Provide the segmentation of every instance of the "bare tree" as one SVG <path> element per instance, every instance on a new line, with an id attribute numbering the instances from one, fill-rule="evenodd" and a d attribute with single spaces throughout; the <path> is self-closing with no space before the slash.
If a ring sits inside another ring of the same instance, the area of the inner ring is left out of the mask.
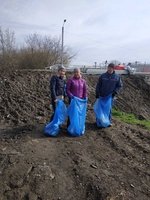
<path id="1" fill-rule="evenodd" d="M 24 49 L 24 54 L 27 54 L 24 56 L 29 58 L 28 59 L 27 63 L 31 62 L 30 63 L 30 66 L 26 66 L 28 69 L 28 67 L 35 68 L 44 68 L 44 67 L 60 63 L 61 61 L 61 40 L 55 37 L 53 38 L 49 36 L 42 36 L 38 34 L 32 34 L 28 36 L 27 36 L 25 41 L 26 43 L 26 49 Z M 67 64 L 68 64 L 72 57 L 69 52 L 69 49 L 66 48 L 65 52 L 64 50 L 64 63 Z M 23 64 L 22 64 L 25 68 L 25 63 Z M 27 61 L 27 58 L 26 59 Z"/>
<path id="2" fill-rule="evenodd" d="M 46 36 L 42 36 L 36 33 L 28 35 L 25 39 L 25 45 L 21 48 L 16 48 L 15 43 L 15 36 L 14 32 L 9 30 L 10 29 L 3 30 L 0 27 L 0 68 L 5 69 L 32 68 L 44 68 L 51 65 L 59 64 L 61 61 L 61 41 L 59 38 L 55 37 Z M 68 64 L 74 55 L 72 54 L 71 56 L 71 50 L 68 48 L 64 47 L 64 64 Z"/>
<path id="3" fill-rule="evenodd" d="M 15 36 L 14 32 L 13 32 L 8 29 L 4 30 L 3 31 L 1 27 L 0 28 L 0 67 L 2 68 L 6 67 L 4 68 L 9 68 L 14 66 L 14 62 L 15 48 Z"/>

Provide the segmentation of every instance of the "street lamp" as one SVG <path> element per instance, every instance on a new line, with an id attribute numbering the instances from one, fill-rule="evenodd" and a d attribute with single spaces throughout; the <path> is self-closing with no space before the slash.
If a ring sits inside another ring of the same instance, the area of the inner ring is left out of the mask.
<path id="1" fill-rule="evenodd" d="M 62 41 L 61 54 L 61 66 L 63 66 L 63 59 L 64 45 L 64 25 L 66 21 L 66 19 L 64 19 L 62 29 Z"/>

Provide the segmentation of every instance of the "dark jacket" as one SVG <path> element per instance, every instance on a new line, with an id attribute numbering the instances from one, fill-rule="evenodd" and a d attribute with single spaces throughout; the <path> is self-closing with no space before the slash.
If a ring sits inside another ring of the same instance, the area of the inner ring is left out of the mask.
<path id="1" fill-rule="evenodd" d="M 56 100 L 57 96 L 65 96 L 65 92 L 66 82 L 63 78 L 56 75 L 52 76 L 52 77 L 50 81 L 50 85 L 51 97 L 53 100 Z"/>
<path id="2" fill-rule="evenodd" d="M 122 82 L 120 76 L 118 75 L 114 72 L 113 74 L 109 74 L 107 71 L 106 73 L 102 74 L 99 78 L 96 88 L 96 98 L 99 98 L 99 96 L 104 97 L 105 97 L 112 94 L 112 96 L 113 96 L 118 93 L 118 92 L 122 86 Z"/>

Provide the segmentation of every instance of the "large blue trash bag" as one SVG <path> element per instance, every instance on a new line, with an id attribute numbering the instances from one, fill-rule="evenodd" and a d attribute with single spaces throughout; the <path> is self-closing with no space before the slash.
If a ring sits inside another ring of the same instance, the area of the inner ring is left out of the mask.
<path id="1" fill-rule="evenodd" d="M 106 97 L 101 97 L 98 99 L 96 101 L 94 105 L 94 110 L 96 117 L 96 122 L 98 127 L 104 127 L 104 128 L 109 126 L 111 123 L 110 119 L 110 115 L 112 104 L 112 95 L 110 95 Z"/>
<path id="2" fill-rule="evenodd" d="M 45 135 L 50 136 L 54 136 L 58 135 L 58 134 L 60 130 L 59 126 L 64 123 L 67 117 L 67 109 L 65 103 L 64 104 L 63 100 L 58 100 L 56 108 L 54 115 L 53 120 L 45 126 L 44 131 Z"/>
<path id="3" fill-rule="evenodd" d="M 68 108 L 68 115 L 70 120 L 70 124 L 67 130 L 70 135 L 75 136 L 82 136 L 84 134 L 85 130 L 85 123 L 86 115 L 87 103 L 87 99 L 82 99 L 75 97 L 71 100 L 71 102 Z"/>

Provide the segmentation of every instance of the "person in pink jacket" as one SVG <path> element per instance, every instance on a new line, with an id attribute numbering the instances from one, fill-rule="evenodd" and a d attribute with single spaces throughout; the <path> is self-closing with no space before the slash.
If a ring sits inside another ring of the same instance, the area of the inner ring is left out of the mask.
<path id="1" fill-rule="evenodd" d="M 69 98 L 69 102 L 70 104 L 71 100 L 74 96 L 79 98 L 82 99 L 86 99 L 87 97 L 87 86 L 86 81 L 82 78 L 80 69 L 79 68 L 75 68 L 74 71 L 74 76 L 67 81 L 66 90 L 67 95 Z M 70 124 L 70 120 L 68 117 L 67 126 L 68 128 Z"/>
<path id="2" fill-rule="evenodd" d="M 79 68 L 75 68 L 74 71 L 74 76 L 67 81 L 66 90 L 68 96 L 70 101 L 72 100 L 70 99 L 74 97 L 74 96 L 79 98 L 84 99 L 87 97 L 87 88 L 86 81 L 82 78 L 80 69 Z"/>

